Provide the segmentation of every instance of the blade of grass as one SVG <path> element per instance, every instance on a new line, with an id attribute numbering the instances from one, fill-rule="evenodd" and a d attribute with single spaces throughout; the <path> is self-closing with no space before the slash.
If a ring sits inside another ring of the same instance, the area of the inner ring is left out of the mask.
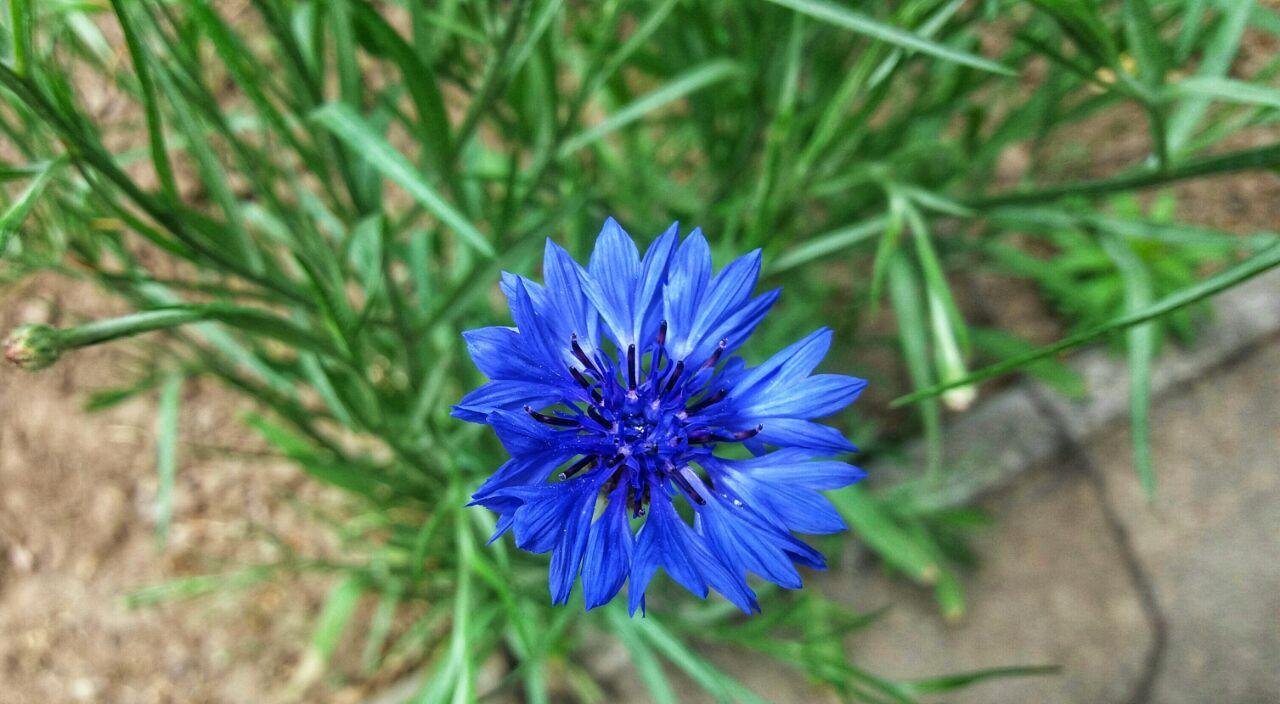
<path id="1" fill-rule="evenodd" d="M 947 61 L 1003 75 L 1014 75 L 1014 71 L 1001 64 L 978 55 L 958 50 L 922 37 L 914 33 L 878 21 L 868 16 L 824 0 L 765 0 L 810 16 L 814 18 L 905 49 L 917 51 Z"/>
<path id="2" fill-rule="evenodd" d="M 177 463 L 177 440 L 179 407 L 184 380 L 180 375 L 172 374 L 165 379 L 160 391 L 156 429 L 156 462 L 158 479 L 155 510 L 156 516 L 156 539 L 158 545 L 163 546 L 167 541 L 172 515 L 172 496 Z"/>
<path id="3" fill-rule="evenodd" d="M 320 678 L 324 669 L 337 646 L 352 617 L 364 590 L 361 580 L 354 575 L 350 575 L 338 582 L 331 590 L 323 608 L 316 620 L 316 625 L 309 645 L 296 668 L 290 683 L 290 690 L 300 693 Z"/>
<path id="4" fill-rule="evenodd" d="M 727 59 L 716 59 L 691 68 L 659 88 L 639 98 L 610 115 L 596 125 L 567 139 L 560 147 L 558 155 L 561 159 L 642 118 L 647 114 L 703 88 L 741 73 L 739 65 Z"/>
<path id="5" fill-rule="evenodd" d="M 1280 91 L 1272 87 L 1221 77 L 1197 77 L 1188 78 L 1168 86 L 1166 90 L 1170 97 L 1192 98 L 1212 101 L 1216 100 L 1249 105 L 1256 105 L 1280 109 Z"/>
<path id="6" fill-rule="evenodd" d="M 1280 144 L 1271 144 L 1260 147 L 1245 149 L 1178 163 L 1165 170 L 1147 169 L 1096 180 L 1082 181 L 1033 190 L 1015 191 L 986 196 L 981 196 L 962 202 L 965 206 L 982 211 L 994 206 L 1028 204 L 1057 200 L 1068 196 L 1097 196 L 1152 187 L 1203 176 L 1257 170 L 1273 169 L 1280 165 Z"/>
<path id="7" fill-rule="evenodd" d="M 618 608 L 606 608 L 605 612 L 613 633 L 622 643 L 630 655 L 632 665 L 647 689 L 647 693 L 653 701 L 677 704 L 679 700 L 672 689 L 667 676 L 658 660 L 649 646 L 636 632 L 635 622 Z"/>
<path id="8" fill-rule="evenodd" d="M 1132 326 L 1126 331 L 1130 386 L 1131 431 L 1134 463 L 1148 501 L 1153 501 L 1155 497 L 1156 481 L 1150 446 L 1150 418 L 1152 367 L 1158 345 L 1158 329 L 1154 321 Z M 1116 233 L 1102 232 L 1101 245 L 1115 263 L 1123 279 L 1125 310 L 1130 314 L 1150 305 L 1154 296 L 1151 275 L 1144 263 L 1124 240 Z"/>
<path id="9" fill-rule="evenodd" d="M 1201 282 L 1169 295 L 1141 309 L 1118 317 L 1106 323 L 1067 337 L 1057 342 L 976 371 L 959 380 L 934 386 L 899 397 L 890 403 L 890 407 L 900 407 L 907 404 L 934 398 L 949 389 L 968 384 L 975 384 L 1019 369 L 1030 363 L 1078 346 L 1099 338 L 1157 318 L 1212 296 L 1280 265 L 1280 243 L 1254 254 L 1248 259 Z"/>
<path id="10" fill-rule="evenodd" d="M 171 201 L 178 201 L 177 188 L 165 142 L 162 122 L 154 84 L 150 69 L 153 59 L 140 40 L 129 8 L 120 0 L 110 0 L 121 27 L 141 92 L 152 162 L 164 196 Z"/>
<path id="11" fill-rule="evenodd" d="M 1061 673 L 1061 667 L 1054 665 L 1042 665 L 1040 666 L 1016 666 L 991 668 L 904 683 L 899 685 L 902 690 L 912 695 L 934 694 L 952 691 L 988 680 L 1018 677 L 1043 676 Z"/>
<path id="12" fill-rule="evenodd" d="M 876 234 L 884 231 L 888 218 L 883 214 L 875 217 L 816 236 L 777 257 L 767 268 L 770 275 L 778 274 L 825 257 L 840 250 L 854 247 L 873 238 Z"/>
<path id="13" fill-rule="evenodd" d="M 919 281 L 914 269 L 902 253 L 893 254 L 887 268 L 890 301 L 896 318 L 899 342 L 913 388 L 919 390 L 930 386 L 933 378 L 929 362 L 928 345 L 928 331 L 925 308 L 921 298 Z M 926 476 L 932 478 L 940 476 L 942 462 L 941 411 L 937 401 L 931 399 L 922 405 L 919 411 L 924 433 L 926 452 Z"/>
<path id="14" fill-rule="evenodd" d="M 1253 0 L 1236 0 L 1225 11 L 1217 30 L 1210 39 L 1202 54 L 1196 73 L 1196 78 L 1220 78 L 1226 75 L 1239 49 L 1253 4 Z M 1209 99 L 1193 97 L 1182 101 L 1169 116 L 1167 138 L 1169 151 L 1176 155 L 1188 143 L 1209 105 Z"/>
<path id="15" fill-rule="evenodd" d="M 2 257 L 7 248 L 10 239 L 24 221 L 58 169 L 65 163 L 65 159 L 60 158 L 43 166 L 28 186 L 13 202 L 0 217 L 0 257 Z"/>
<path id="16" fill-rule="evenodd" d="M 854 535 L 874 551 L 887 564 L 899 570 L 918 583 L 926 585 L 935 585 L 941 572 L 941 567 L 928 547 L 920 544 L 909 532 L 905 530 L 884 510 L 879 501 L 860 486 L 852 486 L 828 495 L 840 514 L 849 524 Z"/>
<path id="17" fill-rule="evenodd" d="M 9 0 L 9 18 L 11 25 L 12 46 L 11 48 L 14 72 L 21 76 L 26 77 L 29 72 L 29 63 L 34 57 L 34 10 L 29 0 Z"/>
<path id="18" fill-rule="evenodd" d="M 479 231 L 457 210 L 444 199 L 414 168 L 407 158 L 398 152 L 357 113 L 349 106 L 339 103 L 331 103 L 320 108 L 311 114 L 311 119 L 331 132 L 386 177 L 396 183 L 457 234 L 461 240 L 486 257 L 492 258 L 495 254 L 493 247 Z"/>
<path id="19" fill-rule="evenodd" d="M 735 701 L 747 704 L 766 704 L 766 701 L 737 681 L 717 668 L 659 623 L 654 616 L 636 621 L 638 632 L 647 640 L 649 645 L 662 654 L 706 691 L 725 701 Z"/>

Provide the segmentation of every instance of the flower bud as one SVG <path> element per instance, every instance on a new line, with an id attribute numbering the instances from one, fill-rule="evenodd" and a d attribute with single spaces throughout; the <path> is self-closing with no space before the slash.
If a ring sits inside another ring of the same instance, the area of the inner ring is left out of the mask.
<path id="1" fill-rule="evenodd" d="M 60 332 L 54 327 L 44 324 L 29 324 L 16 327 L 4 341 L 4 353 L 6 360 L 27 371 L 37 371 L 48 367 L 58 360 L 63 350 L 63 346 Z"/>

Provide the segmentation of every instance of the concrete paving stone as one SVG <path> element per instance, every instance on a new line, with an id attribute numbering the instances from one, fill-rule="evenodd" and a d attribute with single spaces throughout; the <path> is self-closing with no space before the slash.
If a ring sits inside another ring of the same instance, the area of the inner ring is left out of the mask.
<path id="1" fill-rule="evenodd" d="M 1225 371 L 1198 382 L 1157 409 L 1153 419 L 1153 450 L 1158 479 L 1156 502 L 1148 505 L 1131 471 L 1128 428 L 1108 430 L 1088 444 L 1090 454 L 1108 481 L 1111 504 L 1129 530 L 1134 548 L 1153 579 L 1158 603 L 1168 622 L 1169 645 L 1152 701 L 1173 704 L 1200 702 L 1280 702 L 1280 344 L 1271 344 Z"/>
<path id="2" fill-rule="evenodd" d="M 999 522 L 976 542 L 983 564 L 965 579 L 969 610 L 960 624 L 944 624 L 930 595 L 865 564 L 849 564 L 810 583 L 864 612 L 890 605 L 888 616 L 847 643 L 856 663 L 882 676 L 908 679 L 1001 665 L 1058 664 L 1063 671 L 1055 676 L 991 681 L 945 697 L 946 702 L 987 704 L 1048 702 L 1101 704 L 1127 702 L 1141 676 L 1154 633 L 1105 511 L 1108 506 L 1129 534 L 1129 545 L 1153 582 L 1157 605 L 1168 627 L 1167 649 L 1149 702 L 1280 703 L 1280 370 L 1280 345 L 1268 344 L 1241 360 L 1170 393 L 1154 410 L 1152 438 L 1160 486 L 1155 504 L 1146 503 L 1132 469 L 1127 427 L 1112 428 L 1084 440 L 1081 456 L 1063 456 L 1043 462 L 982 502 Z M 829 700 L 800 676 L 759 657 L 713 651 L 712 658 L 768 700 L 785 704 Z M 682 701 L 711 701 L 687 685 L 680 687 Z M 622 689 L 640 695 L 644 690 L 634 681 Z"/>

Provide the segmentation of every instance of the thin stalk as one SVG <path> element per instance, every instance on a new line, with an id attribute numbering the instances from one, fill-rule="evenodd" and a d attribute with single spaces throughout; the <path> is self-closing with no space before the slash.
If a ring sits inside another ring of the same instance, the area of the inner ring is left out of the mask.
<path id="1" fill-rule="evenodd" d="M 947 390 L 987 380 L 1018 369 L 1030 363 L 1078 346 L 1111 333 L 1149 321 L 1205 299 L 1280 265 L 1280 244 L 1275 244 L 1237 265 L 1207 280 L 1161 299 L 1152 305 L 1116 318 L 1108 322 L 1070 336 L 1049 345 L 1033 350 L 979 370 L 959 379 L 927 388 L 896 398 L 890 403 L 890 407 L 898 407 L 937 396 Z"/>
<path id="2" fill-rule="evenodd" d="M 1050 201 L 1070 196 L 1094 196 L 1153 187 L 1202 176 L 1280 167 L 1280 143 L 1265 146 L 1240 150 L 1189 161 L 1163 171 L 1149 169 L 1102 179 L 1081 181 L 1033 190 L 1011 192 L 977 197 L 962 201 L 966 207 L 982 210 L 996 206 L 1026 204 Z"/>

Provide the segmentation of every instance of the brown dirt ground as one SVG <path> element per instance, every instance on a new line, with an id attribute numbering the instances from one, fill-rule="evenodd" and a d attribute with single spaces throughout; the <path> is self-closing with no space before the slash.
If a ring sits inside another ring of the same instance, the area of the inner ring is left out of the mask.
<path id="1" fill-rule="evenodd" d="M 334 508 L 340 498 L 303 480 L 289 464 L 260 454 L 237 415 L 248 408 L 244 401 L 210 384 L 190 382 L 183 395 L 180 417 L 179 469 L 174 492 L 174 519 L 167 545 L 158 546 L 155 531 L 154 396 L 143 396 L 103 412 L 89 413 L 81 408 L 88 391 L 119 383 L 122 370 L 135 363 L 122 348 L 108 346 L 79 352 L 39 375 L 7 368 L 0 372 L 0 635 L 0 701 L 17 704 L 53 702 L 274 702 L 296 698 L 287 688 L 310 635 L 311 622 L 327 587 L 322 577 L 283 577 L 253 588 L 153 606 L 128 608 L 124 598 L 135 590 L 186 576 L 224 572 L 278 558 L 268 533 L 294 547 L 313 546 L 325 533 L 292 509 L 294 498 Z M 84 316 L 109 312 L 100 297 L 84 284 L 37 279 L 0 297 L 0 321 L 6 329 L 20 321 L 58 319 L 63 308 Z M 354 693 L 330 686 L 316 701 L 354 701 Z"/>

